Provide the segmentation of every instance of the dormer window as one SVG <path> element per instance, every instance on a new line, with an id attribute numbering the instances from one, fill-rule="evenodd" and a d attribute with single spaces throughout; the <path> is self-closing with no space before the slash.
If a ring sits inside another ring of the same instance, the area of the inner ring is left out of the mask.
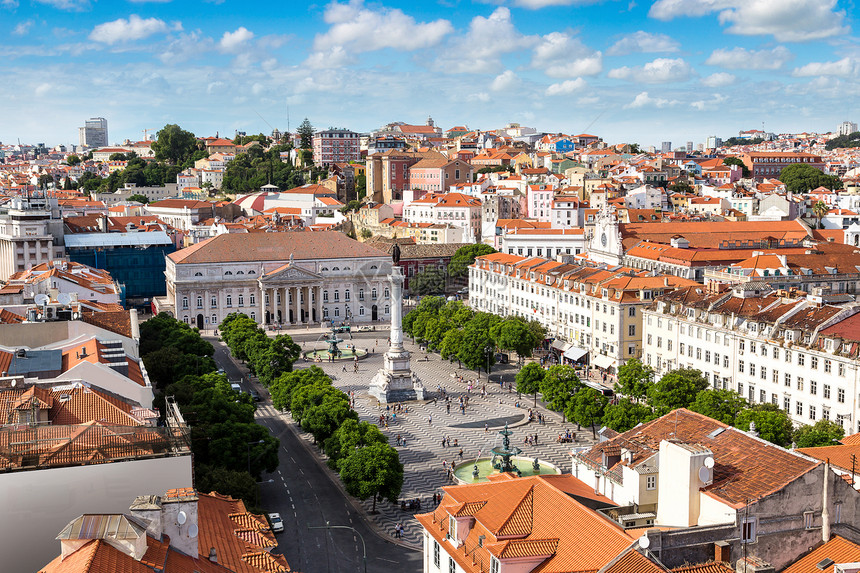
<path id="1" fill-rule="evenodd" d="M 449 521 L 448 525 L 449 525 L 447 534 L 447 538 L 452 540 L 456 540 L 456 520 L 453 516 L 449 516 Z"/>
<path id="2" fill-rule="evenodd" d="M 228 275 L 232 275 L 234 274 L 230 271 L 226 271 L 224 274 L 226 275 L 224 276 Z"/>

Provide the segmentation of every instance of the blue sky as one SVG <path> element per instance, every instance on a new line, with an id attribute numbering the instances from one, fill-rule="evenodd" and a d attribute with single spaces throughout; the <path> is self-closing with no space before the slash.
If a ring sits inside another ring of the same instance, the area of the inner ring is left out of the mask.
<path id="1" fill-rule="evenodd" d="M 340 126 L 367 132 L 393 120 L 422 124 L 430 114 L 443 129 L 464 124 L 474 129 L 492 129 L 513 121 L 547 131 L 599 134 L 609 142 L 633 141 L 645 144 L 700 142 L 712 134 L 728 138 L 742 129 L 762 128 L 776 132 L 829 131 L 843 120 L 860 121 L 856 110 L 860 61 L 854 0 L 521 0 L 303 3 L 236 0 L 0 0 L 0 142 L 76 143 L 78 126 L 89 116 L 108 118 L 111 141 L 142 138 L 142 131 L 174 122 L 199 135 L 270 132 L 271 126 L 286 129 L 288 107 L 293 130 L 305 116 L 318 128 Z"/>

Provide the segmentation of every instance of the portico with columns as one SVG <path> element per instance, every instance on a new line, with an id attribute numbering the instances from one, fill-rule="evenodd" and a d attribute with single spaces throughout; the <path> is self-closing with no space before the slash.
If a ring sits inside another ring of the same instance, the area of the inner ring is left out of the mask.
<path id="1" fill-rule="evenodd" d="M 305 324 L 321 322 L 323 314 L 322 299 L 323 279 L 320 275 L 299 267 L 291 262 L 265 274 L 258 280 L 263 307 L 263 324 Z"/>

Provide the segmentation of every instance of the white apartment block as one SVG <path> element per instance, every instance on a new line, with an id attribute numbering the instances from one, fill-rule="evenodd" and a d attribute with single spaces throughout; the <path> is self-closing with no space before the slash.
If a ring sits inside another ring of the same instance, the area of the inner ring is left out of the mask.
<path id="1" fill-rule="evenodd" d="M 644 310 L 643 362 L 655 369 L 657 376 L 675 368 L 686 367 L 699 369 L 714 388 L 735 390 L 751 403 L 771 403 L 784 409 L 797 424 L 811 424 L 820 419 L 828 419 L 843 424 L 848 434 L 859 430 L 858 407 L 860 403 L 860 370 L 858 360 L 859 306 L 848 296 L 814 294 L 791 298 L 764 285 L 741 285 L 728 292 L 714 292 L 701 285 L 679 289 L 656 299 L 655 304 Z"/>
<path id="2" fill-rule="evenodd" d="M 501 236 L 500 250 L 505 253 L 528 257 L 534 256 L 552 259 L 560 255 L 577 255 L 585 251 L 586 241 L 584 229 L 578 228 L 526 229 L 518 228 Z"/>
<path id="3" fill-rule="evenodd" d="M 481 200 L 461 193 L 449 193 L 445 194 L 429 193 L 419 199 L 411 202 L 404 207 L 403 216 L 404 222 L 412 224 L 438 224 L 462 228 L 464 241 L 474 242 L 480 236 L 482 205 Z"/>
<path id="4" fill-rule="evenodd" d="M 626 359 L 641 356 L 642 310 L 657 296 L 676 285 L 691 285 L 692 281 L 671 276 L 650 276 L 645 272 L 622 268 L 610 271 L 603 267 L 588 267 L 502 253 L 496 253 L 478 258 L 470 270 L 469 286 L 470 294 L 469 303 L 476 310 L 504 316 L 514 315 L 536 320 L 546 328 L 548 335 L 590 354 L 590 364 L 610 370 L 617 369 Z"/>

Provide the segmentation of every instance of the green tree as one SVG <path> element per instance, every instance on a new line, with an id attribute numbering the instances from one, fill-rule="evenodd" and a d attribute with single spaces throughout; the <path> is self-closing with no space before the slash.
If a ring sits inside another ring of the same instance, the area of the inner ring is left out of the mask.
<path id="1" fill-rule="evenodd" d="M 366 181 L 366 175 L 355 175 L 355 185 L 356 195 L 359 200 L 365 198 L 367 194 Z"/>
<path id="2" fill-rule="evenodd" d="M 340 475 L 348 493 L 362 500 L 373 497 L 373 506 L 372 513 L 376 512 L 376 502 L 377 496 L 381 496 L 392 502 L 396 502 L 401 492 L 403 483 L 403 466 L 399 459 L 399 454 L 395 449 L 385 444 L 376 443 L 354 450 L 340 463 Z"/>
<path id="3" fill-rule="evenodd" d="M 836 137 L 828 141 L 825 145 L 825 150 L 831 150 L 839 148 L 851 148 L 860 146 L 860 132 L 854 132 L 849 134 Z"/>
<path id="4" fill-rule="evenodd" d="M 333 388 L 324 394 L 319 404 L 313 404 L 304 409 L 301 425 L 303 430 L 310 432 L 314 437 L 315 443 L 322 444 L 348 419 L 358 420 L 357 413 L 350 408 L 349 399 L 342 391 Z"/>
<path id="5" fill-rule="evenodd" d="M 492 328 L 491 335 L 500 349 L 516 352 L 519 357 L 529 357 L 537 346 L 542 342 L 543 338 L 538 338 L 529 325 L 523 318 L 516 316 L 509 316 Z"/>
<path id="6" fill-rule="evenodd" d="M 424 321 L 421 326 L 422 330 L 428 316 L 437 316 L 441 308 L 445 305 L 445 301 L 444 297 L 438 296 L 426 296 L 421 299 L 419 304 L 403 317 L 402 325 L 404 332 L 417 339 L 423 334 L 423 329 L 420 334 L 415 332 L 415 324 L 417 320 L 423 317 Z"/>
<path id="7" fill-rule="evenodd" d="M 291 371 L 294 363 L 301 356 L 301 349 L 289 335 L 279 335 L 269 340 L 263 351 L 254 356 L 255 370 L 256 374 L 264 385 L 268 386 L 281 374 Z"/>
<path id="8" fill-rule="evenodd" d="M 458 355 L 463 342 L 463 331 L 457 328 L 454 328 L 447 331 L 439 347 L 441 358 L 451 360 L 458 359 L 458 366 L 460 363 Z"/>
<path id="9" fill-rule="evenodd" d="M 565 412 L 570 401 L 575 393 L 585 387 L 578 377 L 574 368 L 567 365 L 555 365 L 548 368 L 540 385 L 540 390 L 544 401 L 549 409 L 556 411 Z"/>
<path id="10" fill-rule="evenodd" d="M 732 390 L 722 389 L 706 389 L 699 392 L 695 400 L 689 407 L 690 410 L 704 415 L 729 425 L 735 425 L 737 417 L 740 413 L 748 407 L 747 401 L 736 392 Z"/>
<path id="11" fill-rule="evenodd" d="M 254 508 L 259 499 L 256 480 L 246 471 L 229 470 L 222 467 L 194 463 L 195 488 L 202 493 L 217 492 L 223 495 L 228 495 L 236 499 L 242 499 L 248 508 Z"/>
<path id="12" fill-rule="evenodd" d="M 197 142 L 193 133 L 184 130 L 175 124 L 168 124 L 158 131 L 156 140 L 152 144 L 152 148 L 155 154 L 155 159 L 159 161 L 166 161 L 172 164 L 180 164 L 193 154 L 197 147 Z"/>
<path id="13" fill-rule="evenodd" d="M 423 271 L 410 278 L 409 285 L 409 289 L 411 293 L 417 294 L 422 296 L 427 295 L 443 293 L 445 289 L 446 283 L 445 277 L 443 273 L 437 269 L 432 267 L 428 267 Z"/>
<path id="14" fill-rule="evenodd" d="M 743 161 L 738 157 L 733 156 L 724 158 L 723 164 L 728 166 L 737 165 L 741 167 L 742 171 L 742 177 L 747 178 L 751 175 L 749 169 Z"/>
<path id="15" fill-rule="evenodd" d="M 567 405 L 565 412 L 568 419 L 575 422 L 581 426 L 589 426 L 592 428 L 593 436 L 596 440 L 596 429 L 595 425 L 603 419 L 605 409 L 608 403 L 608 398 L 597 390 L 589 387 L 584 387 L 577 391 Z"/>
<path id="16" fill-rule="evenodd" d="M 363 239 L 367 239 L 371 238 L 374 234 L 369 230 L 371 229 L 364 228 L 361 232 L 361 236 Z"/>
<path id="17" fill-rule="evenodd" d="M 618 368 L 617 380 L 614 386 L 614 392 L 633 398 L 638 401 L 647 397 L 649 389 L 654 385 L 653 379 L 654 373 L 652 368 L 643 364 L 640 360 L 633 358 L 628 360 Z"/>
<path id="18" fill-rule="evenodd" d="M 332 463 L 329 464 L 333 469 L 337 470 L 341 460 L 354 450 L 374 444 L 388 444 L 388 439 L 379 429 L 376 425 L 363 421 L 359 421 L 353 418 L 347 418 L 325 442 L 324 450 Z"/>
<path id="19" fill-rule="evenodd" d="M 316 384 L 331 384 L 331 378 L 321 369 L 315 365 L 309 368 L 283 374 L 274 381 L 269 388 L 270 395 L 274 406 L 279 410 L 290 410 L 292 398 L 292 394 L 296 389 L 307 385 Z"/>
<path id="20" fill-rule="evenodd" d="M 502 319 L 498 315 L 480 312 L 475 314 L 469 322 L 463 329 L 463 342 L 458 357 L 467 368 L 479 370 L 483 367 L 490 368 L 495 362 L 495 343 L 490 333 L 493 326 Z"/>
<path id="21" fill-rule="evenodd" d="M 639 424 L 655 419 L 657 416 L 652 408 L 646 404 L 636 403 L 627 398 L 622 398 L 615 403 L 608 405 L 605 409 L 602 424 L 618 432 L 625 432 L 633 428 Z"/>
<path id="22" fill-rule="evenodd" d="M 142 194 L 134 194 L 130 196 L 129 196 L 128 200 L 131 201 L 138 202 L 145 205 L 149 203 L 149 201 L 148 197 Z"/>
<path id="23" fill-rule="evenodd" d="M 497 251 L 489 245 L 479 243 L 477 244 L 469 245 L 459 248 L 452 257 L 448 267 L 448 274 L 452 277 L 462 277 L 467 275 L 469 266 L 474 264 L 476 257 L 494 253 Z"/>
<path id="24" fill-rule="evenodd" d="M 668 186 L 668 190 L 674 193 L 689 194 L 694 193 L 695 189 L 687 181 L 679 180 L 674 182 Z"/>
<path id="25" fill-rule="evenodd" d="M 758 404 L 741 412 L 738 416 L 736 422 L 736 428 L 749 432 L 751 423 L 755 422 L 755 427 L 761 438 L 782 447 L 787 447 L 791 442 L 793 431 L 793 424 L 785 411 L 772 404 Z"/>
<path id="26" fill-rule="evenodd" d="M 66 161 L 69 166 L 73 166 L 77 165 L 81 163 L 81 158 L 77 155 L 73 154 L 69 154 L 71 155 L 67 156 Z"/>
<path id="27" fill-rule="evenodd" d="M 805 193 L 821 186 L 831 190 L 841 189 L 844 185 L 839 177 L 825 174 L 820 170 L 808 164 L 797 163 L 787 166 L 779 173 L 779 180 L 786 185 L 787 190 L 796 193 Z"/>
<path id="28" fill-rule="evenodd" d="M 533 394 L 534 398 L 534 405 L 536 408 L 536 394 L 540 391 L 545 375 L 545 371 L 539 363 L 535 362 L 530 362 L 521 369 L 517 374 L 515 378 L 517 392 L 524 394 Z"/>
<path id="29" fill-rule="evenodd" d="M 844 430 L 841 424 L 824 419 L 818 420 L 814 425 L 803 425 L 795 430 L 793 436 L 793 441 L 798 448 L 818 447 L 823 446 L 837 445 L 844 436 Z"/>
<path id="30" fill-rule="evenodd" d="M 829 207 L 821 199 L 814 204 L 812 208 L 812 212 L 816 219 L 818 228 L 822 228 L 822 220 L 824 216 L 828 213 Z"/>
<path id="31" fill-rule="evenodd" d="M 306 116 L 296 131 L 300 138 L 300 149 L 305 150 L 310 150 L 313 145 L 314 128 Z"/>
<path id="32" fill-rule="evenodd" d="M 659 415 L 663 415 L 676 408 L 687 408 L 694 402 L 698 393 L 707 388 L 707 382 L 702 375 L 701 371 L 689 368 L 682 368 L 667 372 L 649 391 L 648 402 Z"/>

